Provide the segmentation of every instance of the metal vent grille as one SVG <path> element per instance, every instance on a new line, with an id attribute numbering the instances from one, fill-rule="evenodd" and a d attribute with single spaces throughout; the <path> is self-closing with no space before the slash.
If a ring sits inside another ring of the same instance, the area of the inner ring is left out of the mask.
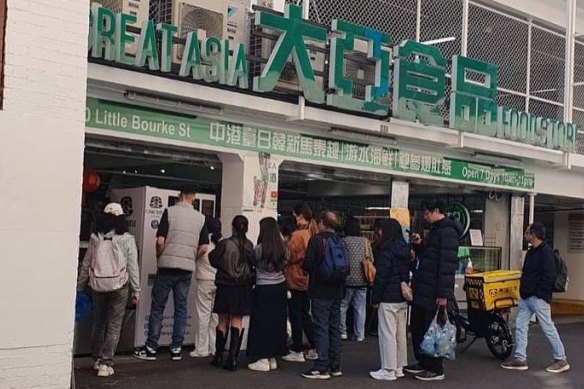
<path id="1" fill-rule="evenodd" d="M 461 38 L 463 17 L 463 5 L 462 0 L 423 0 L 421 4 L 420 41 L 423 42 L 446 38 L 455 38 L 452 41 L 434 44 L 441 50 L 443 55 L 448 61 L 447 73 L 451 73 L 451 62 L 452 56 L 461 53 L 462 42 Z"/>
<path id="2" fill-rule="evenodd" d="M 530 82 L 530 95 L 544 99 L 557 102 L 563 102 L 564 96 L 565 60 L 565 37 L 559 35 L 537 27 L 532 27 L 531 57 Z"/>
<path id="3" fill-rule="evenodd" d="M 416 35 L 416 18 L 417 4 L 416 0 L 369 0 L 365 1 L 345 0 L 312 0 L 310 4 L 310 19 L 326 25 L 330 25 L 331 21 L 336 18 L 345 20 L 349 22 L 372 28 L 390 34 L 393 38 L 393 42 L 397 44 L 405 39 L 415 39 Z"/>
<path id="4" fill-rule="evenodd" d="M 529 106 L 529 111 L 534 115 L 556 120 L 563 120 L 563 106 L 537 100 L 530 99 Z"/>
<path id="5" fill-rule="evenodd" d="M 519 92 L 526 93 L 527 74 L 528 23 L 473 3 L 471 3 L 469 9 L 469 21 L 468 56 L 477 59 L 499 65 L 498 82 L 499 87 Z"/>

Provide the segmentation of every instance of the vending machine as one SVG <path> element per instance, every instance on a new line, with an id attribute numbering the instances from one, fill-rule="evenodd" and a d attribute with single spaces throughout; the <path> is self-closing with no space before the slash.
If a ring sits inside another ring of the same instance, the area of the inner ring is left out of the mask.
<path id="1" fill-rule="evenodd" d="M 151 187 L 141 187 L 126 189 L 112 189 L 112 201 L 119 202 L 122 206 L 130 227 L 130 232 L 136 238 L 139 255 L 139 260 L 141 291 L 139 304 L 136 308 L 134 332 L 134 347 L 144 346 L 148 333 L 148 324 L 151 302 L 151 293 L 157 270 L 157 263 L 155 243 L 157 230 L 164 210 L 178 201 L 178 191 L 162 189 Z M 189 304 L 187 325 L 185 335 L 185 344 L 193 344 L 196 319 L 195 301 L 196 295 L 196 280 L 193 273 L 193 278 L 188 299 Z M 163 317 L 163 325 L 159 345 L 164 346 L 170 345 L 172 337 L 174 306 L 171 292 Z M 200 211 L 208 217 L 214 217 L 216 210 L 216 196 L 208 194 L 196 194 L 195 209 Z"/>

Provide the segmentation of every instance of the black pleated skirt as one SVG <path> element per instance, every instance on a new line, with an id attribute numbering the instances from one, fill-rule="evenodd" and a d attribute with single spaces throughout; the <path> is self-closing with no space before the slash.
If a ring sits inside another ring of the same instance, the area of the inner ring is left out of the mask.
<path id="1" fill-rule="evenodd" d="M 251 309 L 252 289 L 250 285 L 238 286 L 218 285 L 217 288 L 213 309 L 213 313 L 224 315 L 246 316 L 251 314 Z"/>
<path id="2" fill-rule="evenodd" d="M 253 293 L 252 313 L 250 319 L 250 324 L 247 351 L 247 356 L 258 358 L 270 358 L 287 354 L 286 336 L 287 306 L 287 291 L 286 282 L 273 285 L 264 285 L 256 286 Z"/>

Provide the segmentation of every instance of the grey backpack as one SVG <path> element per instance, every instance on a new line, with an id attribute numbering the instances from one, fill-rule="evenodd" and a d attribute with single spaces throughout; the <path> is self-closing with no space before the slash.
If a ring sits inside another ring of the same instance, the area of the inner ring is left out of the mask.
<path id="1" fill-rule="evenodd" d="M 93 245 L 95 252 L 93 256 L 90 268 L 89 286 L 96 292 L 108 292 L 121 289 L 127 281 L 127 260 L 120 255 L 116 254 L 120 251 L 115 249 L 115 243 L 114 238 L 108 236 L 101 233 L 91 235 L 91 244 Z"/>

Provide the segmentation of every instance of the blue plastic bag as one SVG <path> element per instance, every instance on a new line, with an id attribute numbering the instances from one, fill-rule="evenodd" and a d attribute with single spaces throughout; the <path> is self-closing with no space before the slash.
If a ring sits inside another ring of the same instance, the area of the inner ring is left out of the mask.
<path id="1" fill-rule="evenodd" d="M 421 345 L 421 351 L 422 353 L 432 357 L 443 357 L 451 360 L 455 360 L 456 352 L 456 326 L 449 321 L 447 313 L 445 310 L 439 308 L 428 330 L 425 335 Z M 439 315 L 441 310 L 443 310 L 445 317 L 445 322 L 442 326 L 438 320 Z"/>
<path id="2" fill-rule="evenodd" d="M 86 318 L 88 314 L 92 311 L 92 303 L 90 298 L 87 293 L 82 291 L 78 291 L 76 296 L 75 311 L 75 321 L 79 322 Z"/>

